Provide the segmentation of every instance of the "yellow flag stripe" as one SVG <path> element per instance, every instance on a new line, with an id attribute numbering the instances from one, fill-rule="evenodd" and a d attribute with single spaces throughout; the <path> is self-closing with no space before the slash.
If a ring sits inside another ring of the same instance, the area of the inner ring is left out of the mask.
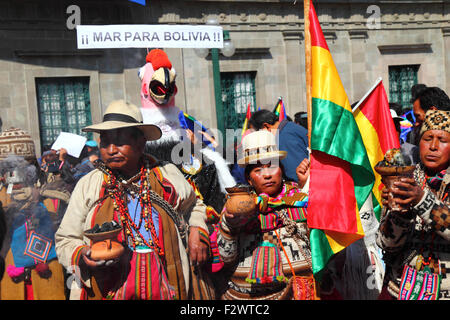
<path id="1" fill-rule="evenodd" d="M 324 230 L 327 239 L 330 247 L 333 252 L 336 253 L 347 247 L 356 241 L 364 237 L 364 232 L 360 218 L 359 209 L 356 203 L 355 210 L 356 215 L 355 219 L 357 224 L 357 232 L 353 234 L 345 233 L 338 232 L 329 230 Z"/>
<path id="2" fill-rule="evenodd" d="M 371 122 L 367 119 L 363 112 L 358 109 L 354 114 L 355 120 L 361 134 L 363 142 L 366 148 L 367 153 L 372 169 L 374 168 L 377 163 L 383 160 L 384 156 L 381 146 L 379 142 L 379 138 L 377 133 Z M 379 204 L 381 205 L 381 190 L 378 189 L 381 184 L 381 177 L 374 169 L 375 181 L 372 191 Z"/>
<path id="3" fill-rule="evenodd" d="M 330 52 L 322 47 L 314 46 L 311 48 L 312 54 L 312 97 L 330 101 L 350 111 L 351 113 L 351 107 L 346 93 Z"/>

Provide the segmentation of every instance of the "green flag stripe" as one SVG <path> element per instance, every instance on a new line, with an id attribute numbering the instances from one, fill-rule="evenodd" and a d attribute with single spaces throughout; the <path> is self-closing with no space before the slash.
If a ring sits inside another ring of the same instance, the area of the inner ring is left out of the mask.
<path id="1" fill-rule="evenodd" d="M 331 248 L 325 234 L 323 230 L 317 229 L 311 229 L 310 234 L 310 240 L 312 261 L 313 261 L 312 265 L 314 276 L 319 275 L 320 278 L 320 271 L 325 267 L 329 260 L 333 255 L 334 253 Z"/>
<path id="2" fill-rule="evenodd" d="M 352 174 L 355 186 L 355 195 L 359 209 L 363 204 L 371 192 L 375 179 L 359 129 L 351 112 L 336 104 L 330 101 L 317 98 L 312 98 L 312 122 L 311 149 L 320 151 L 347 161 L 351 164 Z"/>

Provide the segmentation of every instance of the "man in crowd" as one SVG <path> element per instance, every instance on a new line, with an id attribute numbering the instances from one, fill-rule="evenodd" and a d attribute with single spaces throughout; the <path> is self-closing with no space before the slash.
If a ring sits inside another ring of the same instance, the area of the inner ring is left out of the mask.
<path id="1" fill-rule="evenodd" d="M 100 134 L 100 153 L 102 161 L 97 162 L 97 168 L 80 179 L 75 188 L 62 223 L 56 234 L 56 249 L 59 260 L 64 266 L 75 273 L 82 284 L 80 291 L 72 286 L 71 299 L 117 299 L 121 300 L 138 299 L 146 300 L 155 299 L 210 299 L 208 291 L 210 287 L 194 273 L 196 266 L 202 264 L 208 259 L 209 249 L 209 238 L 206 225 L 206 207 L 180 172 L 173 164 L 162 162 L 144 152 L 146 141 L 153 141 L 161 138 L 161 130 L 155 125 L 143 123 L 142 115 L 138 107 L 122 100 L 111 102 L 105 112 L 103 122 L 82 129 L 87 132 L 96 132 Z M 91 243 L 84 235 L 85 231 L 114 221 L 121 229 L 115 238 L 125 249 L 119 257 L 110 257 L 96 258 Z"/>
<path id="2" fill-rule="evenodd" d="M 249 123 L 251 129 L 258 130 L 267 130 L 272 132 L 277 138 L 279 149 L 288 153 L 287 157 L 280 162 L 284 167 L 286 177 L 290 180 L 297 182 L 298 180 L 296 170 L 299 165 L 304 159 L 309 157 L 308 150 L 308 146 L 307 129 L 293 122 L 286 119 L 279 121 L 278 117 L 273 112 L 263 109 L 252 114 Z"/>
<path id="3" fill-rule="evenodd" d="M 420 127 L 424 120 L 426 112 L 431 109 L 431 110 L 435 110 L 450 111 L 450 99 L 446 93 L 441 89 L 437 87 L 428 87 L 418 91 L 417 95 L 413 103 L 413 110 L 416 121 L 415 126 Z"/>
<path id="4" fill-rule="evenodd" d="M 307 112 L 297 112 L 294 116 L 294 122 L 299 125 L 307 129 L 308 128 L 307 117 Z"/>

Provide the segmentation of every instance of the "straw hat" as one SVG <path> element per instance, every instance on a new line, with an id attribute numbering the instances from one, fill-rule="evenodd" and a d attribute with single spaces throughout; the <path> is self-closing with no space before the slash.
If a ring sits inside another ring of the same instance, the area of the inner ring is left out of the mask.
<path id="1" fill-rule="evenodd" d="M 82 131 L 87 132 L 95 132 L 99 133 L 102 131 L 118 129 L 124 128 L 135 127 L 142 131 L 147 140 L 157 140 L 161 137 L 162 133 L 158 126 L 150 124 L 144 124 L 142 115 L 140 109 L 135 105 L 123 100 L 117 100 L 110 103 L 105 112 L 103 118 L 103 122 L 83 128 Z"/>
<path id="2" fill-rule="evenodd" d="M 238 166 L 244 167 L 249 164 L 255 164 L 259 161 L 263 163 L 267 163 L 272 160 L 282 160 L 287 156 L 287 152 L 278 150 L 275 136 L 271 132 L 264 130 L 260 130 L 258 131 L 252 132 L 247 135 L 243 138 L 242 143 L 243 157 L 238 160 Z"/>

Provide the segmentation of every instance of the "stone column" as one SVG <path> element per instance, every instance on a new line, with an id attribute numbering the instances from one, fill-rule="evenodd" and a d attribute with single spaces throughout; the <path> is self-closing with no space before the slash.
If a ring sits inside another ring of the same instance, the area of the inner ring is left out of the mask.
<path id="1" fill-rule="evenodd" d="M 367 63 L 371 63 L 367 61 L 366 49 L 367 50 L 365 41 L 368 37 L 367 31 L 363 30 L 350 30 L 349 34 L 351 45 L 351 59 L 350 61 L 352 70 L 351 77 L 352 88 L 351 92 L 347 92 L 347 94 L 351 104 L 362 98 L 368 90 L 372 84 L 371 83 L 372 79 L 369 79 L 368 76 Z"/>
<path id="2" fill-rule="evenodd" d="M 283 30 L 282 33 L 285 46 L 286 68 L 286 80 L 288 96 L 283 98 L 286 102 L 286 113 L 293 119 L 294 114 L 301 111 L 306 111 L 306 107 L 305 103 L 306 99 L 305 94 L 305 83 L 304 76 L 305 72 L 304 51 L 301 41 L 304 39 L 303 32 L 297 29 L 290 30 Z"/>
<path id="3" fill-rule="evenodd" d="M 450 26 L 442 28 L 444 47 L 444 57 L 445 77 L 445 87 L 443 83 L 442 85 L 443 88 L 447 94 L 450 94 Z"/>

